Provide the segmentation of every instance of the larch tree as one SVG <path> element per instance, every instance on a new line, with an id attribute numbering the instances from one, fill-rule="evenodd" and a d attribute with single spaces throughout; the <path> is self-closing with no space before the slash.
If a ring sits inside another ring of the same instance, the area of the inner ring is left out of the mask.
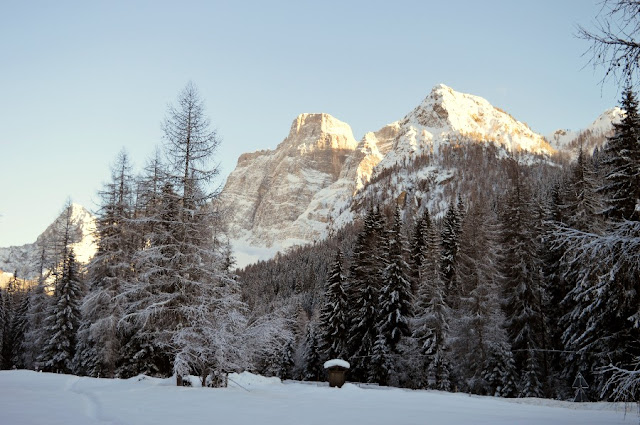
<path id="1" fill-rule="evenodd" d="M 603 0 L 601 12 L 597 18 L 595 30 L 590 30 L 582 26 L 578 26 L 578 37 L 588 41 L 591 45 L 585 53 L 591 56 L 590 62 L 596 68 L 604 68 L 605 72 L 602 82 L 606 81 L 610 76 L 618 82 L 626 81 L 640 76 L 640 45 L 638 41 L 640 33 L 640 0 Z"/>
<path id="2" fill-rule="evenodd" d="M 145 237 L 145 246 L 136 256 L 134 263 L 139 265 L 138 282 L 127 292 L 130 299 L 137 300 L 124 319 L 142 325 L 142 332 L 151 335 L 154 345 L 164 353 L 165 360 L 160 359 L 159 370 L 162 374 L 176 374 L 179 382 L 181 377 L 192 372 L 200 374 L 204 382 L 207 374 L 233 370 L 239 367 L 238 355 L 241 349 L 236 327 L 243 328 L 244 307 L 228 269 L 229 263 L 224 239 L 215 237 L 220 220 L 219 213 L 211 204 L 218 191 L 209 187 L 219 169 L 212 161 L 220 141 L 205 115 L 204 104 L 195 86 L 189 83 L 178 97 L 177 105 L 170 107 L 163 125 L 167 165 L 166 175 L 155 210 L 155 217 L 160 220 Z M 210 339 L 215 334 L 220 338 Z"/>
<path id="3" fill-rule="evenodd" d="M 88 275 L 87 279 L 88 291 L 81 306 L 83 319 L 78 334 L 78 348 L 75 363 L 77 373 L 93 376 L 114 377 L 117 363 L 121 354 L 121 336 L 118 328 L 123 315 L 125 306 L 122 294 L 126 286 L 133 278 L 133 256 L 136 249 L 135 243 L 135 229 L 133 225 L 133 179 L 127 153 L 123 150 L 119 154 L 113 167 L 111 180 L 100 193 L 102 202 L 97 219 L 97 230 L 98 250 L 88 266 Z"/>

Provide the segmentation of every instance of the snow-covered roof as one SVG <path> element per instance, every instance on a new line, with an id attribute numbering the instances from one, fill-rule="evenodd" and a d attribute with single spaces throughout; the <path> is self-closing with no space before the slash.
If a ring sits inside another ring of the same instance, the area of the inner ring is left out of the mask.
<path id="1" fill-rule="evenodd" d="M 343 368 L 348 369 L 350 368 L 350 364 L 346 361 L 341 359 L 332 359 L 327 361 L 323 364 L 325 369 L 332 367 L 338 366 Z"/>

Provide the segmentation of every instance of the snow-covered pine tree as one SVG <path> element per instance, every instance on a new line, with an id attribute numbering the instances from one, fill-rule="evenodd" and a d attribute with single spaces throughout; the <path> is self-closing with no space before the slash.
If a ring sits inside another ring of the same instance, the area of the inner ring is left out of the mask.
<path id="1" fill-rule="evenodd" d="M 620 123 L 614 123 L 614 135 L 608 139 L 604 149 L 602 164 L 605 170 L 604 185 L 598 190 L 603 194 L 605 206 L 604 214 L 613 220 L 631 220 L 640 221 L 640 117 L 638 113 L 638 99 L 629 84 L 624 90 L 620 107 L 626 112 Z"/>
<path id="2" fill-rule="evenodd" d="M 157 365 L 160 373 L 167 375 L 175 372 L 179 378 L 184 373 L 196 372 L 202 374 L 211 370 L 226 371 L 236 367 L 240 350 L 237 328 L 244 326 L 244 304 L 240 301 L 235 281 L 229 276 L 226 246 L 217 229 L 220 222 L 219 212 L 209 202 L 217 195 L 207 187 L 218 172 L 217 166 L 212 165 L 213 155 L 220 142 L 204 113 L 204 105 L 194 85 L 189 83 L 179 95 L 177 106 L 170 108 L 163 126 L 168 167 L 165 181 L 154 211 L 154 218 L 158 221 L 145 236 L 145 246 L 136 256 L 135 263 L 139 272 L 138 280 L 127 290 L 128 298 L 133 300 L 125 317 L 126 321 L 135 320 L 143 332 L 152 334 L 153 344 L 161 349 L 167 360 Z M 206 354 L 194 355 L 200 349 Z M 217 334 L 220 338 L 210 339 Z"/>
<path id="3" fill-rule="evenodd" d="M 421 268 L 419 273 L 420 279 L 417 290 L 417 296 L 414 302 L 414 312 L 412 337 L 416 340 L 418 347 L 417 357 L 419 361 L 420 376 L 416 378 L 417 386 L 425 388 L 433 388 L 448 389 L 450 383 L 449 364 L 446 358 L 449 350 L 448 343 L 449 323 L 451 314 L 450 309 L 445 300 L 445 289 L 441 274 L 440 260 L 441 250 L 441 245 L 438 233 L 431 221 L 428 210 L 425 209 L 421 224 L 423 236 L 425 240 L 421 255 Z"/>
<path id="4" fill-rule="evenodd" d="M 627 112 L 621 123 L 614 126 L 615 134 L 609 139 L 602 155 L 604 182 L 598 191 L 602 194 L 608 221 L 603 232 L 591 232 L 570 228 L 558 229 L 557 241 L 564 249 L 563 263 L 566 268 L 565 278 L 572 283 L 572 287 L 564 302 L 572 308 L 562 321 L 566 328 L 563 337 L 566 349 L 572 353 L 566 359 L 575 367 L 586 369 L 586 379 L 591 381 L 594 395 L 604 397 L 617 396 L 621 370 L 630 370 L 640 357 L 640 293 L 637 286 L 640 278 L 640 219 L 637 208 L 640 178 L 640 123 L 635 95 L 629 86 L 623 92 L 622 106 Z M 590 376 L 589 371 L 601 371 Z"/>
<path id="5" fill-rule="evenodd" d="M 598 193 L 598 182 L 592 167 L 590 159 L 580 145 L 576 161 L 571 167 L 571 173 L 568 180 L 565 185 L 565 192 L 563 210 L 564 223 L 570 227 L 586 231 L 599 231 L 602 227 L 602 221 L 600 215 L 602 209 L 600 197 Z"/>
<path id="6" fill-rule="evenodd" d="M 456 281 L 456 276 L 457 258 L 459 247 L 459 240 L 461 224 L 459 213 L 455 204 L 451 202 L 444 219 L 441 237 L 441 242 L 442 246 L 440 263 L 441 267 L 441 277 L 445 285 L 446 302 L 454 309 L 457 305 L 460 294 L 460 290 Z"/>
<path id="7" fill-rule="evenodd" d="M 68 255 L 54 293 L 51 307 L 45 322 L 46 333 L 48 337 L 41 355 L 38 360 L 43 370 L 52 372 L 69 373 L 73 372 L 73 359 L 75 354 L 78 328 L 81 316 L 80 309 L 80 303 L 83 296 L 83 287 L 73 249 L 69 249 Z"/>
<path id="8" fill-rule="evenodd" d="M 291 338 L 283 345 L 277 355 L 272 358 L 273 362 L 272 367 L 273 372 L 272 375 L 279 377 L 282 379 L 293 379 L 293 370 L 295 365 L 294 356 L 293 338 Z"/>
<path id="9" fill-rule="evenodd" d="M 416 298 L 421 278 L 420 273 L 422 266 L 427 239 L 428 232 L 432 225 L 429 214 L 428 208 L 424 207 L 423 215 L 416 220 L 413 231 L 411 242 L 411 253 L 410 257 L 411 267 L 412 289 L 412 293 Z"/>
<path id="10" fill-rule="evenodd" d="M 566 297 L 572 308 L 562 320 L 566 331 L 562 334 L 566 349 L 572 353 L 567 357 L 567 361 L 584 371 L 586 379 L 592 383 L 592 395 L 608 397 L 615 392 L 615 387 L 608 385 L 607 381 L 616 368 L 630 369 L 640 354 L 638 343 L 640 339 L 640 294 L 636 286 L 640 279 L 640 221 L 624 221 L 619 223 L 610 223 L 604 234 L 587 233 L 572 229 L 563 229 L 558 236 L 566 245 L 563 263 L 567 265 L 567 278 L 575 284 Z M 613 365 L 607 372 L 590 375 L 589 371 L 597 371 Z"/>
<path id="11" fill-rule="evenodd" d="M 133 279 L 132 270 L 133 256 L 137 247 L 134 244 L 136 238 L 133 226 L 133 206 L 131 168 L 127 154 L 124 150 L 119 153 L 113 168 L 111 180 L 100 193 L 102 200 L 97 219 L 98 250 L 88 266 L 88 274 L 87 278 L 88 290 L 81 307 L 82 319 L 78 335 L 78 348 L 75 359 L 76 373 L 92 376 L 114 377 L 116 366 L 120 356 L 121 336 L 117 328 L 124 313 L 124 300 L 122 296 L 125 286 Z"/>
<path id="12" fill-rule="evenodd" d="M 349 360 L 352 365 L 350 376 L 356 380 L 369 380 L 369 362 L 378 333 L 377 329 L 379 314 L 379 295 L 382 284 L 382 271 L 384 263 L 383 238 L 384 223 L 381 215 L 377 209 L 371 208 L 365 218 L 363 230 L 358 234 L 353 253 L 348 281 L 349 304 L 351 308 L 350 327 L 348 343 L 349 347 Z"/>
<path id="13" fill-rule="evenodd" d="M 540 380 L 540 365 L 538 365 L 538 355 L 531 349 L 529 348 L 525 350 L 526 358 L 525 368 L 522 373 L 522 387 L 519 394 L 524 397 L 543 397 L 543 386 Z"/>
<path id="14" fill-rule="evenodd" d="M 5 334 L 5 327 L 4 325 L 7 319 L 6 308 L 6 300 L 7 296 L 4 289 L 0 287 L 0 368 L 2 368 L 4 364 L 4 357 L 2 354 L 2 348 L 4 344 Z"/>
<path id="15" fill-rule="evenodd" d="M 515 163 L 512 178 L 513 185 L 505 200 L 501 217 L 502 226 L 503 262 L 505 310 L 507 318 L 507 328 L 514 355 L 517 370 L 525 370 L 530 356 L 538 354 L 545 346 L 544 324 L 542 312 L 542 295 L 540 283 L 541 275 L 541 262 L 538 256 L 537 237 L 534 232 L 535 226 L 531 202 L 532 194 L 520 175 L 520 167 Z M 538 389 L 531 379 L 536 375 L 538 382 L 542 382 L 545 374 L 543 361 L 539 361 L 531 364 L 540 365 L 539 369 L 524 375 L 521 388 Z M 541 392 L 525 393 L 524 396 L 540 396 Z"/>
<path id="16" fill-rule="evenodd" d="M 244 332 L 247 326 L 246 313 L 246 305 L 241 301 L 239 289 L 236 282 L 230 277 L 219 276 L 220 283 L 202 286 L 201 293 L 189 300 L 190 304 L 180 309 L 185 316 L 186 322 L 178 328 L 172 339 L 172 345 L 178 348 L 176 355 L 175 365 L 184 365 L 184 369 L 174 368 L 175 373 L 181 376 L 192 373 L 201 377 L 204 386 L 208 377 L 215 378 L 227 372 L 244 370 L 249 366 L 244 347 Z"/>
<path id="17" fill-rule="evenodd" d="M 516 367 L 511 351 L 510 345 L 506 344 L 494 348 L 495 352 L 489 354 L 487 358 L 487 367 L 483 369 L 482 377 L 487 383 L 489 388 L 494 390 L 492 395 L 498 397 L 515 397 L 518 393 L 518 383 Z"/>
<path id="18" fill-rule="evenodd" d="M 70 246 L 79 241 L 79 234 L 76 221 L 73 215 L 73 207 L 70 201 L 66 202 L 60 219 L 55 222 L 51 232 L 43 238 L 39 238 L 36 243 L 39 253 L 35 268 L 38 274 L 38 282 L 36 286 L 30 293 L 27 331 L 24 337 L 22 354 L 25 367 L 38 370 L 43 366 L 39 364 L 38 359 L 50 336 L 44 323 L 49 314 L 50 309 L 56 298 L 49 295 L 56 293 L 57 283 L 59 282 L 67 260 Z"/>
<path id="19" fill-rule="evenodd" d="M 387 385 L 391 374 L 393 373 L 393 360 L 389 351 L 389 347 L 387 339 L 381 332 L 377 334 L 369 361 L 368 382 L 374 382 L 383 385 Z"/>
<path id="20" fill-rule="evenodd" d="M 116 376 L 127 377 L 143 374 L 151 376 L 162 375 L 161 371 L 166 371 L 171 369 L 167 355 L 162 350 L 146 322 L 138 320 L 140 312 L 152 296 L 151 287 L 145 284 L 144 272 L 148 270 L 146 260 L 150 241 L 165 229 L 163 207 L 168 206 L 163 201 L 162 191 L 167 180 L 167 173 L 161 159 L 162 152 L 157 148 L 154 155 L 149 159 L 141 175 L 136 179 L 135 202 L 132 225 L 136 232 L 135 251 L 132 259 L 134 271 L 130 281 L 124 286 L 124 315 L 118 326 L 121 340 L 121 354 L 116 371 Z"/>
<path id="21" fill-rule="evenodd" d="M 166 355 L 155 342 L 153 338 L 153 334 L 148 332 L 143 325 L 134 321 L 125 321 L 122 325 L 122 341 L 120 352 L 120 356 L 116 365 L 116 376 L 123 378 L 128 378 L 142 374 L 149 376 L 163 376 L 160 368 L 166 364 Z M 166 370 L 166 365 L 163 370 Z"/>
<path id="22" fill-rule="evenodd" d="M 463 381 L 461 385 L 463 389 L 474 393 L 494 395 L 508 384 L 503 379 L 510 380 L 516 378 L 508 376 L 502 365 L 507 364 L 511 355 L 509 340 L 505 330 L 505 319 L 501 306 L 501 287 L 504 278 L 500 270 L 500 234 L 496 216 L 483 201 L 479 200 L 471 205 L 463 221 L 457 275 L 462 291 L 459 307 L 453 314 L 451 329 L 451 338 L 452 358 L 457 359 L 457 371 Z"/>
<path id="23" fill-rule="evenodd" d="M 323 364 L 323 357 L 321 353 L 320 344 L 318 333 L 316 326 L 313 322 L 309 322 L 307 328 L 307 332 L 305 340 L 304 361 L 303 379 L 310 381 L 322 381 L 324 373 Z"/>
<path id="24" fill-rule="evenodd" d="M 11 324 L 14 318 L 15 310 L 16 286 L 16 276 L 15 272 L 13 276 L 9 281 L 6 288 L 0 288 L 0 368 L 5 369 L 10 369 L 12 365 L 11 360 L 14 342 L 14 337 L 12 333 Z"/>
<path id="25" fill-rule="evenodd" d="M 0 291 L 0 309 L 5 310 L 0 313 L 0 318 L 2 318 L 3 329 L 0 329 L 0 348 L 1 346 L 0 357 L 2 360 L 1 366 L 5 369 L 10 369 L 16 366 L 16 356 L 21 348 L 24 336 L 24 334 L 19 324 L 26 319 L 26 313 L 24 310 L 24 301 L 29 299 L 27 297 L 27 292 L 24 288 L 20 279 L 19 279 L 16 271 L 8 282 L 6 288 Z"/>
<path id="26" fill-rule="evenodd" d="M 410 335 L 409 324 L 412 312 L 411 307 L 413 302 L 408 274 L 409 267 L 405 260 L 405 243 L 402 231 L 402 222 L 399 206 L 396 206 L 392 227 L 387 231 L 386 256 L 386 266 L 383 274 L 384 282 L 379 294 L 379 308 L 377 328 L 386 340 L 391 354 L 398 354 L 397 348 L 401 339 Z"/>
<path id="27" fill-rule="evenodd" d="M 16 309 L 11 326 L 11 329 L 14 340 L 11 355 L 11 364 L 20 370 L 26 368 L 25 354 L 25 336 L 29 329 L 29 319 L 28 315 L 31 296 L 31 291 L 27 290 L 22 293 L 20 302 Z"/>
<path id="28" fill-rule="evenodd" d="M 563 376 L 565 369 L 569 363 L 565 361 L 564 345 L 562 341 L 562 334 L 564 330 L 562 323 L 562 317 L 568 312 L 568 305 L 564 302 L 566 295 L 570 289 L 569 283 L 565 277 L 564 265 L 561 259 L 564 254 L 564 248 L 557 242 L 557 229 L 564 227 L 564 214 L 567 210 L 564 197 L 567 179 L 560 175 L 552 184 L 547 195 L 543 200 L 543 217 L 541 237 L 542 286 L 544 297 L 542 298 L 545 326 L 547 330 L 547 347 L 551 350 L 547 353 L 549 368 L 547 380 L 554 397 L 564 399 L 570 397 L 573 391 L 570 387 L 567 376 Z M 575 371 L 568 374 L 575 377 Z"/>
<path id="29" fill-rule="evenodd" d="M 349 303 L 346 285 L 346 279 L 343 273 L 343 260 L 341 251 L 338 249 L 335 260 L 325 287 L 324 303 L 321 310 L 320 321 L 321 345 L 325 357 L 329 359 L 342 358 L 347 356 L 349 324 Z"/>

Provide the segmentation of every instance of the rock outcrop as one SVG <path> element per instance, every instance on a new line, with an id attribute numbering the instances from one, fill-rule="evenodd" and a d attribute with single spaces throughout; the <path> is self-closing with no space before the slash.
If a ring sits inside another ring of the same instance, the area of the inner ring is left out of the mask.
<path id="1" fill-rule="evenodd" d="M 321 236 L 321 230 L 329 219 L 324 203 L 314 203 L 320 193 L 340 179 L 346 160 L 358 146 L 350 126 L 327 114 L 301 114 L 293 122 L 288 136 L 275 149 L 246 154 L 240 157 L 236 168 L 229 176 L 221 196 L 223 208 L 230 211 L 229 215 L 232 219 L 229 230 L 234 238 L 246 238 L 250 243 L 269 247 L 276 241 L 290 240 L 292 244 L 312 240 Z"/>
<path id="2" fill-rule="evenodd" d="M 228 210 L 229 231 L 240 265 L 271 256 L 281 249 L 323 238 L 355 217 L 357 205 L 364 205 L 366 197 L 363 193 L 383 189 L 375 187 L 376 181 L 414 163 L 417 158 L 428 156 L 437 158 L 443 148 L 462 143 L 492 144 L 502 156 L 514 154 L 525 162 L 535 158 L 549 158 L 557 152 L 544 137 L 534 132 L 524 123 L 479 97 L 457 92 L 442 84 L 435 87 L 422 103 L 402 118 L 374 132 L 366 133 L 360 142 L 356 141 L 348 125 L 326 114 L 302 114 L 294 120 L 288 136 L 274 149 L 245 154 L 240 157 L 236 168 L 229 176 L 220 198 L 222 207 Z M 418 180 L 427 181 L 432 194 L 439 191 L 438 187 L 451 178 L 453 171 L 430 166 L 421 168 L 419 176 L 399 176 L 394 180 L 398 186 L 414 184 Z M 446 194 L 440 192 L 437 202 L 443 204 Z"/>

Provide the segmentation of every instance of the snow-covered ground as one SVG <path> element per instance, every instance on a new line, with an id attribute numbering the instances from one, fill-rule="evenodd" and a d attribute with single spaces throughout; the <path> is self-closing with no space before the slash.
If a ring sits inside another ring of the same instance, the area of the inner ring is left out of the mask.
<path id="1" fill-rule="evenodd" d="M 324 384 L 288 382 L 282 383 L 276 378 L 265 378 L 247 373 L 230 375 L 229 387 L 220 389 L 176 387 L 173 380 L 139 377 L 126 380 L 98 379 L 19 370 L 0 372 L 0 425 L 45 424 L 51 425 L 134 424 L 138 425 L 259 424 L 269 425 L 304 424 L 448 424 L 535 425 L 542 424 L 574 424 L 578 425 L 637 424 L 639 420 L 635 406 L 629 406 L 626 413 L 624 404 L 588 403 L 579 404 L 538 399 L 523 399 L 511 400 L 427 391 L 418 391 L 384 388 L 360 388 L 348 382 L 342 389 L 330 388 Z"/>

